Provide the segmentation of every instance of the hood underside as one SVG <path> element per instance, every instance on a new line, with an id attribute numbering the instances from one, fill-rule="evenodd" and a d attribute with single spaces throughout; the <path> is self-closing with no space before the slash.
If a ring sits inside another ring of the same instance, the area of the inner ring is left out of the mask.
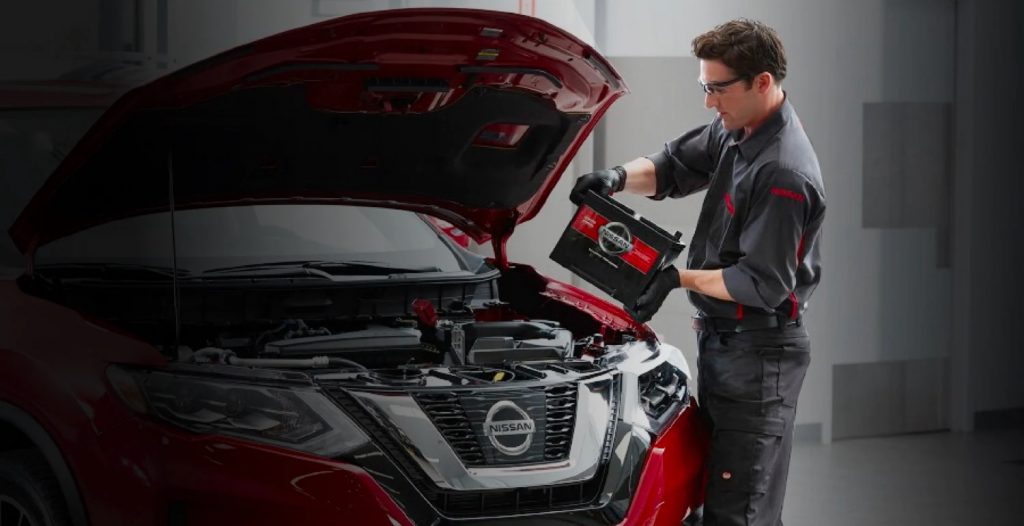
<path id="1" fill-rule="evenodd" d="M 449 220 L 479 241 L 506 235 L 517 223 L 533 217 L 595 122 L 626 87 L 608 64 L 590 47 L 556 27 L 539 20 L 510 13 L 449 9 L 408 9 L 356 15 L 286 32 L 210 58 L 126 94 L 91 130 L 45 184 L 9 231 L 22 252 L 83 229 L 115 219 L 153 212 L 244 203 L 305 202 L 348 203 L 425 211 Z"/>

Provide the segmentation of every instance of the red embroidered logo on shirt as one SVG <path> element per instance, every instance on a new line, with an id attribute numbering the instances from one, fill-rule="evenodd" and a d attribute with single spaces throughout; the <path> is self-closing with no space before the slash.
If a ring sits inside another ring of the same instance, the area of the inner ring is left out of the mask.
<path id="1" fill-rule="evenodd" d="M 791 190 L 786 189 L 777 187 L 773 187 L 770 191 L 774 195 L 791 199 L 801 202 L 805 200 L 804 196 L 798 193 Z"/>
<path id="2" fill-rule="evenodd" d="M 724 197 L 725 203 L 727 210 L 730 215 L 734 215 L 735 211 L 735 208 L 729 193 L 726 193 Z"/>

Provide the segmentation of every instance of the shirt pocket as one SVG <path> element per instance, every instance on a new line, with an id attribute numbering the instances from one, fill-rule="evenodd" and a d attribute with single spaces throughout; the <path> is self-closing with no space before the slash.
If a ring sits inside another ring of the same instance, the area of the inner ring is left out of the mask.
<path id="1" fill-rule="evenodd" d="M 735 224 L 734 217 L 736 210 L 735 200 L 732 188 L 723 194 L 723 198 L 717 203 L 716 211 L 709 226 L 707 239 L 708 247 L 707 254 L 722 254 L 725 244 Z"/>
<path id="2" fill-rule="evenodd" d="M 725 194 L 722 205 L 722 212 L 719 216 L 719 228 L 713 239 L 717 246 L 715 247 L 721 261 L 727 264 L 734 263 L 742 255 L 739 242 L 745 215 L 746 203 L 745 192 L 740 188 L 735 188 Z"/>

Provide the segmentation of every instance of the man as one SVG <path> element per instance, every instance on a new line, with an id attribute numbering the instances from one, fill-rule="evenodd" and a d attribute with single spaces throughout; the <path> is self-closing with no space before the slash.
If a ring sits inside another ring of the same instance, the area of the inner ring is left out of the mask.
<path id="1" fill-rule="evenodd" d="M 705 93 L 705 106 L 718 111 L 714 120 L 667 143 L 660 152 L 578 178 L 570 198 L 578 204 L 588 189 L 607 194 L 623 190 L 657 199 L 676 198 L 707 190 L 683 271 L 671 266 L 660 272 L 633 308 L 640 322 L 649 320 L 674 288 L 684 287 L 699 313 L 693 324 L 698 333 L 699 403 L 713 431 L 708 467 L 709 478 L 703 514 L 704 525 L 780 525 L 797 399 L 809 361 L 809 342 L 801 317 L 820 278 L 820 234 L 825 208 L 823 185 L 815 153 L 781 87 L 787 69 L 783 45 L 773 29 L 758 22 L 735 19 L 693 39 L 692 52 L 700 61 L 700 83 Z"/>

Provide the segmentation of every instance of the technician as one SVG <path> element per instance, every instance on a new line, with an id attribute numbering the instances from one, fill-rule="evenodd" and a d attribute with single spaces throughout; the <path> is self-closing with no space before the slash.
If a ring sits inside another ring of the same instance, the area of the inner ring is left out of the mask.
<path id="1" fill-rule="evenodd" d="M 826 201 L 817 157 L 782 86 L 787 67 L 783 44 L 774 30 L 762 23 L 744 19 L 727 22 L 693 39 L 692 54 L 700 60 L 700 84 L 705 94 L 705 106 L 718 112 L 713 121 L 666 143 L 662 151 L 621 165 L 580 176 L 571 192 L 571 200 L 579 205 L 588 189 L 607 195 L 621 190 L 657 199 L 679 198 L 707 189 L 683 270 L 671 266 L 660 272 L 632 309 L 641 323 L 651 319 L 674 288 L 684 287 L 698 314 L 693 323 L 698 335 L 698 394 L 701 411 L 712 429 L 708 484 L 703 513 L 703 526 L 738 525 L 781 525 L 797 400 L 809 361 L 809 342 L 802 316 L 820 279 L 820 241 Z"/>

